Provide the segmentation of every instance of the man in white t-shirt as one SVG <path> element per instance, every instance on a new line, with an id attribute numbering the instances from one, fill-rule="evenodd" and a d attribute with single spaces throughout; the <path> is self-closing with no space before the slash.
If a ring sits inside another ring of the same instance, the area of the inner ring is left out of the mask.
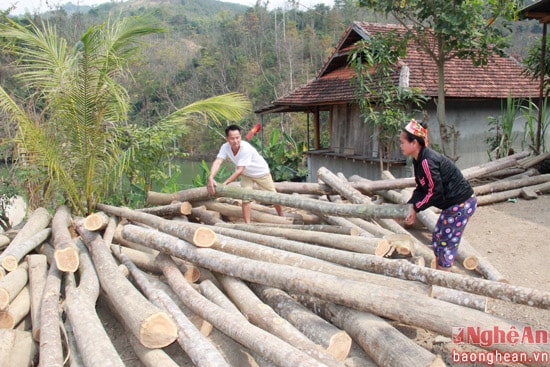
<path id="1" fill-rule="evenodd" d="M 207 189 L 210 194 L 214 195 L 216 183 L 214 178 L 224 160 L 229 160 L 235 164 L 236 168 L 235 172 L 222 183 L 226 185 L 236 180 L 241 175 L 241 187 L 245 189 L 253 189 L 255 182 L 261 189 L 269 191 L 276 192 L 273 180 L 267 163 L 252 145 L 245 141 L 242 141 L 242 128 L 236 125 L 230 125 L 225 129 L 226 141 L 221 147 L 216 158 L 212 164 L 207 184 Z M 251 207 L 250 202 L 243 200 L 242 205 L 243 218 L 245 223 L 250 223 L 251 215 Z M 279 216 L 284 216 L 283 210 L 281 206 L 276 204 L 274 206 Z"/>

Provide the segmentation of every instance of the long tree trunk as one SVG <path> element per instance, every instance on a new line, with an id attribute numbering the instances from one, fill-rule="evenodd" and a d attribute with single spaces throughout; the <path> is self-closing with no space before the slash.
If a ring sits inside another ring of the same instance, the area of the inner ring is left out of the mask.
<path id="1" fill-rule="evenodd" d="M 160 230 L 186 240 L 199 247 L 209 247 L 215 242 L 216 236 L 210 229 L 196 224 L 184 222 L 176 222 L 161 218 L 154 215 L 136 211 L 128 208 L 117 207 L 98 203 L 97 208 L 113 215 L 137 221 L 141 223 L 150 225 Z"/>
<path id="2" fill-rule="evenodd" d="M 209 248 L 198 249 L 174 237 L 160 233 L 156 233 L 128 224 L 123 231 L 124 237 L 151 246 L 164 253 L 183 258 L 198 265 L 220 273 L 238 277 L 243 280 L 278 288 L 291 292 L 314 296 L 362 311 L 368 311 L 387 318 L 425 328 L 450 337 L 451 332 L 456 325 L 478 325 L 482 330 L 496 327 L 508 331 L 512 326 L 520 330 L 528 325 L 514 324 L 500 318 L 478 311 L 417 294 L 371 284 L 366 284 L 347 279 L 343 281 L 335 277 L 318 272 L 288 266 L 256 261 L 225 254 Z M 501 351 L 524 351 L 528 353 L 535 351 L 550 351 L 550 345 L 504 345 L 498 344 L 487 348 L 497 348 Z M 550 297 L 546 294 L 547 308 L 549 308 Z M 450 313 L 454 315 L 452 319 L 447 317 Z M 405 307 L 409 312 L 402 312 Z"/>
<path id="3" fill-rule="evenodd" d="M 352 342 L 351 337 L 345 332 L 317 315 L 293 299 L 285 292 L 279 289 L 257 285 L 252 285 L 252 288 L 264 302 L 270 306 L 282 317 L 287 320 L 311 340 L 320 345 L 329 353 L 334 356 L 337 360 L 342 361 L 348 356 Z"/>
<path id="4" fill-rule="evenodd" d="M 119 247 L 113 246 L 113 253 L 119 260 L 123 264 L 128 268 L 134 280 L 147 297 L 159 307 L 163 308 L 175 321 L 178 327 L 178 336 L 177 340 L 181 347 L 190 357 L 194 364 L 198 367 L 224 367 L 229 365 L 220 353 L 210 341 L 203 336 L 200 332 L 183 313 L 173 301 L 163 292 L 157 289 L 152 285 L 141 271 L 132 263 L 130 259 L 121 252 Z"/>
<path id="5" fill-rule="evenodd" d="M 23 262 L 13 271 L 0 280 L 0 311 L 6 310 L 11 302 L 28 283 L 28 264 L 25 262 Z"/>
<path id="6" fill-rule="evenodd" d="M 47 277 L 48 269 L 47 259 L 45 255 L 39 254 L 32 254 L 25 257 L 28 265 L 28 278 L 29 289 L 31 296 L 31 309 L 32 335 L 35 341 L 39 341 L 40 335 L 40 313 L 42 298 Z"/>
<path id="7" fill-rule="evenodd" d="M 323 349 L 320 344 L 314 342 L 296 328 L 286 319 L 275 312 L 273 308 L 264 303 L 245 283 L 236 278 L 220 275 L 220 281 L 228 295 L 248 319 L 252 323 L 258 326 L 308 354 L 329 366 L 338 366 L 339 364 L 335 356 Z"/>
<path id="8" fill-rule="evenodd" d="M 347 331 L 353 338 L 379 366 L 396 367 L 438 366 L 443 367 L 444 363 L 441 359 L 415 343 L 380 317 L 367 312 L 361 312 L 312 297 L 304 296 L 297 296 L 298 300 L 324 318 L 340 328 Z"/>
<path id="9" fill-rule="evenodd" d="M 83 243 L 79 241 L 74 245 L 78 248 L 79 256 L 80 282 L 77 287 L 74 273 L 65 273 L 65 299 L 63 306 L 70 323 L 80 357 L 86 366 L 102 365 L 103 366 L 125 366 L 119 354 L 112 343 L 96 311 L 96 304 L 100 290 L 99 280 L 90 256 Z M 89 342 L 93 339 L 93 343 Z"/>
<path id="10" fill-rule="evenodd" d="M 24 240 L 13 246 L 13 240 L 10 246 L 1 254 L 1 263 L 3 268 L 8 271 L 13 271 L 17 268 L 19 263 L 26 255 L 46 241 L 52 232 L 51 228 L 44 228 Z"/>
<path id="11" fill-rule="evenodd" d="M 55 214 L 52 220 L 52 244 L 55 249 L 54 256 L 59 270 L 66 272 L 74 272 L 78 269 L 79 261 L 78 251 L 74 243 L 71 235 L 69 229 L 72 223 L 71 215 L 69 209 L 65 206 L 59 206 L 56 210 Z"/>
<path id="12" fill-rule="evenodd" d="M 243 323 L 241 317 L 237 317 L 231 312 L 225 310 L 200 296 L 183 278 L 181 274 L 173 262 L 165 254 L 161 253 L 158 258 L 159 262 L 164 274 L 171 286 L 181 299 L 190 308 L 195 312 L 213 324 L 217 329 L 260 355 L 282 367 L 285 366 L 323 366 L 323 365 L 303 352 L 277 338 L 271 334 L 253 325 L 249 324 Z"/>
<path id="13" fill-rule="evenodd" d="M 405 218 L 408 213 L 408 206 L 392 204 L 382 205 L 335 204 L 298 196 L 260 190 L 244 190 L 239 187 L 219 185 L 216 188 L 216 196 L 230 197 L 245 200 L 254 200 L 268 204 L 277 204 L 312 211 L 310 212 L 348 217 L 357 217 L 366 219 L 381 218 Z"/>
<path id="14" fill-rule="evenodd" d="M 11 241 L 7 247 L 0 256 L 1 263 L 4 267 L 4 258 L 12 251 L 18 247 L 24 242 L 28 239 L 35 235 L 39 232 L 47 228 L 51 220 L 51 216 L 48 211 L 44 208 L 37 208 L 28 218 L 26 223 L 17 234 Z M 6 269 L 8 271 L 14 270 L 17 266 L 9 265 L 12 270 Z"/>
<path id="15" fill-rule="evenodd" d="M 152 304 L 119 272 L 117 264 L 99 235 L 95 232 L 90 232 L 84 229 L 81 221 L 76 227 L 88 249 L 90 253 L 100 281 L 101 287 L 114 306 L 119 312 L 129 330 L 136 336 L 144 346 L 151 348 L 165 347 L 175 341 L 177 334 L 177 329 L 172 319 L 164 312 Z"/>

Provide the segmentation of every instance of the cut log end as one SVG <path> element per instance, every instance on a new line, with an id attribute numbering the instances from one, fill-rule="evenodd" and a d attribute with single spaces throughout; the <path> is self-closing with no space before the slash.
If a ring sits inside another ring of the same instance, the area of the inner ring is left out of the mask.
<path id="1" fill-rule="evenodd" d="M 163 312 L 158 312 L 151 315 L 142 321 L 139 339 L 143 346 L 153 349 L 166 347 L 175 341 L 177 337 L 177 326 L 167 314 Z"/>
<path id="2" fill-rule="evenodd" d="M 216 240 L 216 236 L 215 232 L 210 229 L 205 227 L 201 227 L 196 230 L 193 237 L 193 244 L 198 247 L 209 247 L 213 246 L 213 245 Z"/>
<path id="3" fill-rule="evenodd" d="M 464 259 L 463 264 L 464 268 L 468 270 L 472 270 L 476 269 L 479 264 L 477 257 L 473 256 L 469 256 Z"/>
<path id="4" fill-rule="evenodd" d="M 385 239 L 381 239 L 378 244 L 375 251 L 375 255 L 378 256 L 384 257 L 385 256 L 389 256 L 393 249 L 389 241 Z"/>
<path id="5" fill-rule="evenodd" d="M 193 283 L 197 282 L 200 278 L 201 273 L 199 269 L 197 267 L 193 266 L 188 266 L 185 272 L 184 273 L 184 277 L 188 282 Z"/>
<path id="6" fill-rule="evenodd" d="M 74 272 L 78 270 L 79 264 L 79 254 L 77 249 L 73 248 L 66 248 L 59 250 L 55 250 L 54 255 L 58 269 L 63 272 Z"/>
<path id="7" fill-rule="evenodd" d="M 15 325 L 15 320 L 13 316 L 10 312 L 6 311 L 1 311 L 0 314 L 0 329 L 13 329 Z"/>
<path id="8" fill-rule="evenodd" d="M 103 229 L 107 226 L 109 219 L 107 215 L 102 212 L 98 212 L 96 213 L 91 214 L 85 218 L 84 223 L 84 228 L 88 230 L 89 231 L 98 231 Z"/>
<path id="9" fill-rule="evenodd" d="M 339 361 L 343 361 L 348 355 L 350 351 L 352 344 L 352 340 L 348 333 L 342 331 L 333 335 L 330 340 L 329 345 L 326 349 L 328 353 L 332 355 Z"/>
<path id="10" fill-rule="evenodd" d="M 7 255 L 2 259 L 2 263 L 1 264 L 4 269 L 9 272 L 13 271 L 17 268 L 18 264 L 18 261 L 16 257 L 12 255 Z"/>

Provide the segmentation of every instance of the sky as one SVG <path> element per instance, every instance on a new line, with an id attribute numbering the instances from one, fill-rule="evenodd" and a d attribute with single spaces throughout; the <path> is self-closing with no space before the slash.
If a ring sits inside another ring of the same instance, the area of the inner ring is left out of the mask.
<path id="1" fill-rule="evenodd" d="M 56 6 L 71 2 L 76 5 L 96 5 L 110 2 L 110 0 L 0 0 L 0 10 L 5 10 L 12 5 L 16 5 L 16 10 L 10 13 L 12 15 L 18 15 L 23 14 L 27 11 L 31 13 L 49 10 Z M 323 3 L 329 6 L 333 6 L 333 0 L 298 0 L 299 4 L 303 5 L 306 9 L 314 5 Z M 237 3 L 250 6 L 254 6 L 257 0 L 228 0 L 227 2 Z M 285 7 L 286 1 L 284 0 L 269 0 L 270 7 Z M 122 0 L 114 0 L 119 2 Z"/>

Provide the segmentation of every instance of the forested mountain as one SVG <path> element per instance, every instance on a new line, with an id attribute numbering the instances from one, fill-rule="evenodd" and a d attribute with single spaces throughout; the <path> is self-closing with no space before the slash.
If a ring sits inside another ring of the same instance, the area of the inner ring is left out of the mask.
<path id="1" fill-rule="evenodd" d="M 150 36 L 141 47 L 140 56 L 131 63 L 133 78 L 123 82 L 132 97 L 133 109 L 128 119 L 133 123 L 148 125 L 178 108 L 197 100 L 229 92 L 241 92 L 249 97 L 255 109 L 266 105 L 312 78 L 323 63 L 347 26 L 354 20 L 386 22 L 365 9 L 356 7 L 352 0 L 336 0 L 334 6 L 318 5 L 306 9 L 293 2 L 283 9 L 268 10 L 266 1 L 258 1 L 256 6 L 250 7 L 213 0 L 131 0 L 120 3 L 115 1 L 91 8 L 68 5 L 48 13 L 31 16 L 36 23 L 45 20 L 54 25 L 70 44 L 77 42 L 89 25 L 101 23 L 113 17 L 152 13 L 165 30 L 162 34 Z M 191 129 L 180 143 L 182 149 L 198 159 L 215 153 L 220 141 L 219 133 L 206 127 Z M 526 21 L 517 23 L 513 44 L 509 52 L 520 57 L 540 33 L 541 25 Z M 283 120 L 274 116 L 267 129 L 279 127 L 302 140 L 305 136 L 305 116 L 285 116 Z M 6 68 L 6 56 L 0 56 L 3 65 L 0 74 L 2 85 L 10 87 L 10 69 Z M 252 114 L 242 125 L 246 128 L 256 122 Z M 14 85 L 12 89 L 21 97 L 25 92 Z M 24 23 L 26 17 L 13 17 Z"/>

